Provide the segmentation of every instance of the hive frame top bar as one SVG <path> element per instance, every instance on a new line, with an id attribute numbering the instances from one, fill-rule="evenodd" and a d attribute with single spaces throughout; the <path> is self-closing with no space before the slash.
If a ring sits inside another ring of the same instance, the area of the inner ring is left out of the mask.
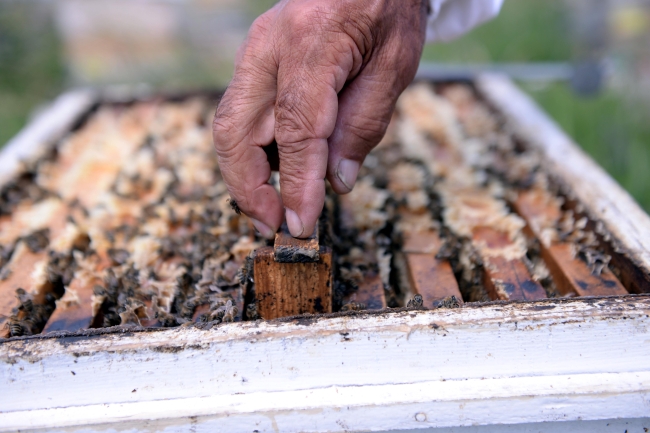
<path id="1" fill-rule="evenodd" d="M 606 233 L 611 235 L 615 253 L 625 257 L 628 267 L 625 271 L 643 274 L 643 290 L 632 290 L 631 294 L 649 292 L 650 280 L 650 216 L 644 212 L 631 196 L 577 145 L 566 133 L 505 75 L 494 73 L 469 73 L 452 76 L 433 74 L 425 68 L 417 72 L 416 80 L 439 83 L 464 82 L 473 86 L 481 98 L 504 118 L 513 134 L 542 152 L 544 169 L 554 180 L 559 182 L 563 192 L 583 206 L 591 220 L 602 222 Z M 219 92 L 205 91 L 156 93 L 146 86 L 109 86 L 102 89 L 74 89 L 61 95 L 47 108 L 42 111 L 0 151 L 0 188 L 23 170 L 22 161 L 34 161 L 41 157 L 69 132 L 74 130 L 99 104 L 121 104 L 163 98 L 174 100 L 196 95 L 218 96 Z"/>

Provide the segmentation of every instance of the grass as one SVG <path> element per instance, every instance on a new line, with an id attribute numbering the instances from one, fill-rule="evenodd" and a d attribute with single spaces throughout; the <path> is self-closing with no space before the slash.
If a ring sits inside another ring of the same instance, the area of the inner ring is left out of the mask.
<path id="1" fill-rule="evenodd" d="M 650 211 L 650 124 L 647 120 L 650 116 L 649 103 L 635 100 L 632 96 L 606 88 L 601 94 L 587 98 L 578 96 L 564 83 L 555 83 L 544 86 L 520 84 L 552 118 L 633 196 L 646 211 Z M 423 61 L 464 63 L 570 61 L 572 52 L 569 16 L 564 0 L 541 0 L 515 1 L 506 1 L 499 17 L 459 39 L 449 43 L 428 45 L 423 54 Z"/>
<path id="2" fill-rule="evenodd" d="M 34 13 L 34 6 L 27 2 L 10 1 L 0 3 L 0 146 L 9 140 L 25 123 L 35 107 L 58 94 L 63 87 L 65 74 L 61 54 L 61 47 L 51 22 L 47 15 Z"/>
<path id="3" fill-rule="evenodd" d="M 524 86 L 535 99 L 558 123 L 572 137 L 635 198 L 646 211 L 650 211 L 650 133 L 650 125 L 647 121 L 649 115 L 647 105 L 623 97 L 615 92 L 608 90 L 593 98 L 577 98 L 567 86 L 562 84 L 554 84 L 547 88 L 539 90 Z"/>

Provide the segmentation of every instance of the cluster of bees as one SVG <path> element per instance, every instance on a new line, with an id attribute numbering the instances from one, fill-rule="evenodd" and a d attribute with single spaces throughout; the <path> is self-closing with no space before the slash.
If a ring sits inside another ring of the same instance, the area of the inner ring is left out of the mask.
<path id="1" fill-rule="evenodd" d="M 56 310 L 81 309 L 88 318 L 86 327 L 135 326 L 180 326 L 195 322 L 224 322 L 260 319 L 255 304 L 251 253 L 265 244 L 228 194 L 220 173 L 212 144 L 211 119 L 215 102 L 201 97 L 174 102 L 154 101 L 102 106 L 79 128 L 59 143 L 56 148 L 0 190 L 0 296 L 17 298 L 12 310 L 3 312 L 10 336 L 35 334 L 44 329 Z M 370 278 L 381 279 L 388 307 L 421 307 L 423 299 L 411 291 L 400 251 L 405 232 L 436 229 L 443 241 L 438 257 L 450 260 L 465 302 L 488 300 L 481 277 L 483 264 L 476 248 L 465 235 L 467 219 L 455 206 L 459 192 L 475 189 L 496 202 L 506 202 L 516 189 L 536 187 L 556 193 L 540 166 L 541 156 L 517 142 L 497 116 L 478 100 L 469 86 L 454 83 L 433 90 L 429 85 L 417 84 L 404 92 L 384 139 L 363 163 L 355 189 L 345 197 L 328 193 L 324 217 L 336 261 L 333 294 L 334 311 L 362 310 L 368 307 L 354 298 L 359 286 Z M 585 229 L 585 221 L 566 211 L 556 229 L 561 238 L 576 245 L 578 255 L 598 273 L 610 259 L 599 251 L 593 233 Z M 540 257 L 538 241 L 529 239 L 516 244 L 530 271 L 552 297 L 557 293 Z M 5 288 L 22 255 L 30 259 L 33 272 L 28 272 L 19 287 Z M 521 227 L 516 218 L 504 217 L 502 223 L 518 240 Z M 458 298 L 441 300 L 441 307 L 458 307 Z"/>

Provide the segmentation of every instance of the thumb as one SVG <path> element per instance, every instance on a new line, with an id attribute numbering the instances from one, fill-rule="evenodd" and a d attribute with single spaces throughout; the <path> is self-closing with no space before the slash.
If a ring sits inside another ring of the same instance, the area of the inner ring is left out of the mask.
<path id="1" fill-rule="evenodd" d="M 360 167 L 368 153 L 381 141 L 389 124 L 398 96 L 412 78 L 408 73 L 402 75 L 397 71 L 390 71 L 383 69 L 376 71 L 370 63 L 355 80 L 348 84 L 339 97 L 339 108 L 335 129 L 329 140 L 329 148 L 327 177 L 334 191 L 339 194 L 345 194 L 353 190 Z"/>

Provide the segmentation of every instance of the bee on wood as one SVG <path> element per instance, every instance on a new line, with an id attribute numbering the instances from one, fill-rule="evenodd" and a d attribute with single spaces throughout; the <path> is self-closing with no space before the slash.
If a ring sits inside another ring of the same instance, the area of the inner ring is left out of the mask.
<path id="1" fill-rule="evenodd" d="M 366 304 L 364 303 L 352 301 L 347 303 L 342 306 L 341 311 L 358 311 L 365 310 L 366 308 Z"/>
<path id="2" fill-rule="evenodd" d="M 12 270 L 7 267 L 0 269 L 0 281 L 3 281 L 9 278 L 12 272 Z"/>
<path id="3" fill-rule="evenodd" d="M 0 246 L 0 269 L 4 270 L 7 268 L 3 269 L 2 269 L 10 260 L 13 253 L 13 246 Z"/>
<path id="4" fill-rule="evenodd" d="M 246 318 L 249 320 L 257 320 L 261 318 L 258 311 L 257 306 L 255 303 L 251 303 L 247 305 L 246 310 Z"/>
<path id="5" fill-rule="evenodd" d="M 225 322 L 234 322 L 238 313 L 239 312 L 237 307 L 232 304 L 232 301 L 228 301 L 224 307 L 225 309 L 224 316 L 223 314 L 222 321 Z"/>
<path id="6" fill-rule="evenodd" d="M 457 298 L 453 295 L 452 295 L 439 300 L 435 301 L 433 305 L 434 308 L 458 308 L 460 307 L 460 303 Z"/>
<path id="7" fill-rule="evenodd" d="M 226 322 L 234 322 L 235 319 L 238 313 L 238 310 L 236 306 L 234 306 L 232 300 L 228 300 L 225 304 L 223 304 L 214 310 L 210 313 L 210 317 L 211 321 Z"/>
<path id="8" fill-rule="evenodd" d="M 16 291 L 16 296 L 18 299 L 20 304 L 19 309 L 23 310 L 28 313 L 32 311 L 34 306 L 33 303 L 33 296 L 25 291 L 23 288 L 17 288 Z"/>
<path id="9" fill-rule="evenodd" d="M 128 251 L 124 249 L 110 248 L 106 251 L 114 265 L 122 265 L 126 263 L 129 259 L 130 255 Z"/>
<path id="10" fill-rule="evenodd" d="M 236 213 L 236 214 L 241 215 L 241 210 L 238 205 L 235 199 L 230 198 L 229 197 L 228 202 L 230 206 Z"/>
<path id="11" fill-rule="evenodd" d="M 36 253 L 43 250 L 49 245 L 49 229 L 45 229 L 36 231 L 27 236 L 23 239 L 25 243 L 31 252 Z"/>
<path id="12" fill-rule="evenodd" d="M 33 324 L 30 318 L 20 319 L 14 315 L 10 316 L 6 324 L 9 329 L 10 335 L 12 337 L 25 336 L 33 334 Z"/>
<path id="13" fill-rule="evenodd" d="M 239 281 L 242 286 L 247 286 L 248 282 L 253 283 L 254 281 L 254 261 L 253 256 L 249 254 L 245 259 L 244 263 L 242 267 L 239 271 L 237 276 L 238 276 Z"/>
<path id="14" fill-rule="evenodd" d="M 158 310 L 155 314 L 155 318 L 160 322 L 163 327 L 174 327 L 180 324 L 179 320 L 172 314 L 166 312 L 162 310 Z"/>
<path id="15" fill-rule="evenodd" d="M 584 260 L 587 264 L 592 274 L 597 276 L 601 274 L 603 270 L 607 267 L 611 259 L 611 256 L 602 253 L 592 248 L 584 248 L 579 252 L 578 256 Z"/>
<path id="16" fill-rule="evenodd" d="M 423 299 L 421 295 L 417 294 L 412 299 L 408 301 L 407 306 L 409 308 L 421 308 L 423 305 Z"/>

